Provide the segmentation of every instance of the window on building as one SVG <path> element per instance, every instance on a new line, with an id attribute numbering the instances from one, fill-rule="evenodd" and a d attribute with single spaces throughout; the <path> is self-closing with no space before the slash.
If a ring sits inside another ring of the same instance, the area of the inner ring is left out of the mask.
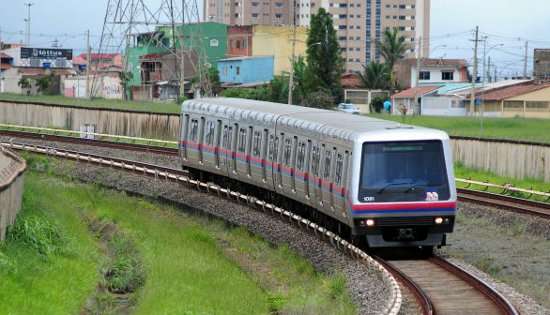
<path id="1" fill-rule="evenodd" d="M 236 40 L 235 42 L 237 50 L 238 49 L 242 48 L 241 47 L 241 43 L 240 45 L 241 41 L 240 40 Z"/>
<path id="2" fill-rule="evenodd" d="M 405 27 L 404 26 L 400 26 L 399 29 L 401 31 L 405 31 Z"/>
<path id="3" fill-rule="evenodd" d="M 447 80 L 452 81 L 454 76 L 454 71 L 443 71 L 441 72 L 442 74 L 442 80 Z"/>
<path id="4" fill-rule="evenodd" d="M 345 14 L 340 14 L 339 17 L 341 19 L 346 19 L 347 17 L 347 15 Z"/>
<path id="5" fill-rule="evenodd" d="M 258 13 L 252 13 L 252 15 L 251 13 L 252 17 L 257 18 L 258 17 Z"/>
<path id="6" fill-rule="evenodd" d="M 239 75 L 240 75 L 240 67 L 238 66 L 236 66 L 236 74 Z"/>
<path id="7" fill-rule="evenodd" d="M 430 71 L 420 71 L 419 76 L 419 80 L 430 80 Z"/>
<path id="8" fill-rule="evenodd" d="M 255 7 L 259 5 L 259 2 L 252 2 L 251 5 Z"/>
<path id="9" fill-rule="evenodd" d="M 399 9 L 406 9 L 406 5 L 402 4 L 400 6 L 399 4 Z"/>
<path id="10" fill-rule="evenodd" d="M 342 41 L 346 40 L 346 36 L 339 36 L 339 38 L 338 39 Z"/>
<path id="11" fill-rule="evenodd" d="M 406 18 L 406 16 L 399 16 L 399 20 L 405 20 Z"/>
<path id="12" fill-rule="evenodd" d="M 390 4 L 386 4 L 386 8 L 391 8 L 391 5 Z"/>
<path id="13" fill-rule="evenodd" d="M 282 7 L 283 5 L 283 3 L 281 2 L 276 2 L 275 5 L 277 7 Z"/>
<path id="14" fill-rule="evenodd" d="M 340 8 L 344 8 L 347 7 L 347 3 L 340 3 L 339 6 Z"/>
<path id="15" fill-rule="evenodd" d="M 340 25 L 337 27 L 341 30 L 347 29 L 347 25 Z"/>
<path id="16" fill-rule="evenodd" d="M 279 19 L 282 17 L 282 14 L 275 14 L 275 17 Z"/>
<path id="17" fill-rule="evenodd" d="M 356 7 L 361 7 L 361 5 L 362 4 L 358 3 L 357 2 Z"/>
<path id="18" fill-rule="evenodd" d="M 350 7 L 354 7 L 354 4 L 352 3 L 351 2 Z"/>

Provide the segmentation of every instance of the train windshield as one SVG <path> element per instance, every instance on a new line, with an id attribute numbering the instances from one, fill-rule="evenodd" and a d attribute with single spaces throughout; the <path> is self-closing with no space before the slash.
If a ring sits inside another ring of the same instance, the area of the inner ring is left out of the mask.
<path id="1" fill-rule="evenodd" d="M 363 202 L 388 202 L 411 201 L 429 201 L 446 200 L 450 199 L 450 193 L 442 145 L 441 141 L 413 141 L 405 142 L 364 143 L 363 149 L 359 195 L 359 200 Z"/>

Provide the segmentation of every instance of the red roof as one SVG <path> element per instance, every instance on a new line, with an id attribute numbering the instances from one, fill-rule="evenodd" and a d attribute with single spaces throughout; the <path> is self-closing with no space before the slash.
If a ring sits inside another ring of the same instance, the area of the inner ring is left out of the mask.
<path id="1" fill-rule="evenodd" d="M 93 53 L 91 54 L 91 58 L 92 60 L 99 59 L 110 59 L 114 58 L 119 54 L 115 53 Z M 77 56 L 85 60 L 87 59 L 87 53 L 81 53 L 81 54 Z"/>
<path id="2" fill-rule="evenodd" d="M 0 52 L 0 58 L 7 58 L 12 59 L 12 58 L 11 56 L 4 53 Z"/>
<path id="3" fill-rule="evenodd" d="M 413 98 L 416 96 L 422 96 L 433 91 L 434 91 L 440 87 L 438 86 L 423 86 L 419 87 L 411 88 L 404 90 L 398 93 L 393 95 L 392 98 Z"/>
<path id="4" fill-rule="evenodd" d="M 359 88 L 363 86 L 363 84 L 358 74 L 348 73 L 350 74 L 346 74 L 342 75 L 341 80 L 341 84 L 343 88 Z"/>
<path id="5" fill-rule="evenodd" d="M 509 98 L 525 94 L 546 88 L 550 87 L 550 83 L 544 84 L 539 84 L 532 83 L 528 84 L 519 84 L 492 90 L 479 94 L 484 100 L 495 101 L 500 101 Z"/>

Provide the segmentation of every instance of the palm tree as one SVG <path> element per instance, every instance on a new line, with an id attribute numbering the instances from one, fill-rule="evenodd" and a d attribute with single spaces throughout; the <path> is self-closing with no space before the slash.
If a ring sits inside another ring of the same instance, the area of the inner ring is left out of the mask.
<path id="1" fill-rule="evenodd" d="M 383 39 L 380 45 L 381 53 L 384 58 L 386 63 L 391 71 L 393 72 L 393 68 L 396 62 L 404 57 L 405 53 L 409 47 L 405 42 L 405 38 L 399 34 L 397 27 L 392 29 L 386 29 L 384 33 Z"/>
<path id="2" fill-rule="evenodd" d="M 391 85 L 391 78 L 390 69 L 388 65 L 376 62 L 370 62 L 367 66 L 363 66 L 364 68 L 364 72 L 359 74 L 361 80 L 366 88 L 371 89 L 388 89 Z"/>

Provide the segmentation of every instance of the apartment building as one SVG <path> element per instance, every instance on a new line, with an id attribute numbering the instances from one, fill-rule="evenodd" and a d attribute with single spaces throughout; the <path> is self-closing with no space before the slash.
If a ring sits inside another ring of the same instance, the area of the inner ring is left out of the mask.
<path id="1" fill-rule="evenodd" d="M 398 28 L 408 44 L 407 57 L 414 57 L 420 45 L 420 57 L 429 58 L 430 6 L 431 0 L 269 0 L 205 0 L 205 13 L 207 20 L 232 25 L 253 25 L 257 24 L 280 25 L 296 25 L 308 27 L 311 15 L 316 13 L 321 7 L 326 9 L 333 17 L 334 24 L 348 72 L 362 71 L 362 66 L 371 61 L 382 61 L 380 49 L 380 43 L 385 29 Z"/>

